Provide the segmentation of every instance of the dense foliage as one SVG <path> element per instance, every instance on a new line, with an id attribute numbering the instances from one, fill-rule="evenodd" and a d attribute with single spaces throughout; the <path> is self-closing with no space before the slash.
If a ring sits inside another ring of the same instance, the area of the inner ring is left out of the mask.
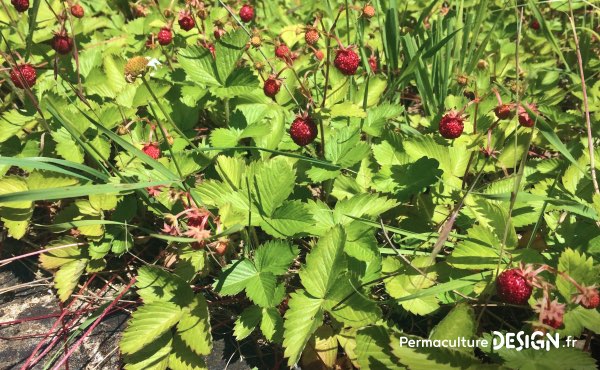
<path id="1" fill-rule="evenodd" d="M 53 274 L 55 292 L 62 302 L 74 302 L 77 292 L 95 287 L 95 275 L 123 283 L 118 292 L 97 304 L 92 320 L 75 324 L 69 346 L 124 299 L 137 301 L 119 346 L 126 369 L 203 369 L 217 330 L 255 347 L 258 356 L 247 360 L 257 368 L 265 368 L 416 369 L 594 369 L 595 361 L 589 350 L 600 332 L 597 285 L 600 281 L 600 194 L 595 173 L 600 155 L 596 145 L 600 110 L 599 8 L 591 2 L 479 1 L 255 1 L 111 1 L 2 0 L 0 19 L 2 70 L 0 133 L 0 215 L 6 247 L 1 258 L 33 253 L 44 272 Z M 544 331 L 580 339 L 580 346 L 547 351 L 480 348 L 411 348 L 400 345 L 400 338 L 490 338 L 490 331 Z"/>

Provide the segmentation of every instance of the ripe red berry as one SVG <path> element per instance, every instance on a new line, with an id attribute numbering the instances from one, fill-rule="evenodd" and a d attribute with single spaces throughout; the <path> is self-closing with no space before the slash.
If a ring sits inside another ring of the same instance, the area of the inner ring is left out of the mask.
<path id="1" fill-rule="evenodd" d="M 28 64 L 21 64 L 11 69 L 10 77 L 15 86 L 23 90 L 27 85 L 30 89 L 36 84 L 37 74 L 35 69 L 32 65 Z"/>
<path id="2" fill-rule="evenodd" d="M 273 98 L 276 96 L 279 91 L 281 87 L 282 82 L 275 76 L 271 76 L 265 81 L 263 90 L 266 96 Z"/>
<path id="3" fill-rule="evenodd" d="M 509 119 L 513 117 L 515 112 L 514 111 L 514 104 L 502 104 L 495 107 L 494 110 L 496 117 L 501 120 Z"/>
<path id="4" fill-rule="evenodd" d="M 600 296 L 597 290 L 596 290 L 594 295 L 591 295 L 588 299 L 588 301 L 584 303 L 582 301 L 582 306 L 587 309 L 593 309 L 597 308 L 600 304 Z"/>
<path id="5" fill-rule="evenodd" d="M 163 27 L 158 33 L 157 37 L 159 44 L 164 46 L 170 44 L 172 41 L 173 35 L 171 29 L 167 27 Z"/>
<path id="6" fill-rule="evenodd" d="M 363 16 L 368 19 L 372 18 L 375 14 L 375 8 L 370 4 L 368 4 L 363 7 Z"/>
<path id="7" fill-rule="evenodd" d="M 317 29 L 311 27 L 306 30 L 305 35 L 305 40 L 307 44 L 311 45 L 315 45 L 318 41 L 320 37 L 319 33 Z"/>
<path id="8" fill-rule="evenodd" d="M 178 22 L 180 27 L 185 31 L 189 31 L 195 27 L 195 22 L 193 18 L 190 13 L 186 11 L 182 11 L 181 13 L 180 11 Z"/>
<path id="9" fill-rule="evenodd" d="M 454 139 L 460 137 L 464 129 L 464 118 L 461 113 L 454 110 L 451 110 L 444 115 L 443 115 L 440 121 L 439 126 L 439 131 L 441 135 L 445 138 L 450 139 Z"/>
<path id="10" fill-rule="evenodd" d="M 246 4 L 244 5 L 243 5 L 239 12 L 240 17 L 243 22 L 247 23 L 253 20 L 254 16 L 254 9 L 251 5 L 247 4 Z"/>
<path id="11" fill-rule="evenodd" d="M 575 303 L 579 303 L 583 307 L 587 309 L 593 309 L 597 308 L 600 304 L 600 294 L 597 288 L 590 286 L 585 288 L 574 300 Z"/>
<path id="12" fill-rule="evenodd" d="M 314 53 L 315 58 L 320 61 L 323 60 L 324 56 L 324 52 L 321 50 L 315 50 Z"/>
<path id="13" fill-rule="evenodd" d="M 563 321 L 562 317 L 556 317 L 554 318 L 544 318 L 542 322 L 546 325 L 547 325 L 555 329 L 557 329 L 562 326 L 563 322 Z"/>
<path id="14" fill-rule="evenodd" d="M 30 3 L 29 5 L 29 0 L 11 0 L 11 2 L 15 9 L 19 12 L 24 12 L 28 10 Z"/>
<path id="15" fill-rule="evenodd" d="M 535 123 L 533 119 L 530 117 L 526 109 L 522 106 L 520 106 L 518 110 L 518 119 L 521 126 L 528 127 L 533 127 Z M 539 112 L 536 105 L 532 103 L 533 104 L 528 104 L 528 108 L 535 113 L 538 114 Z"/>
<path id="16" fill-rule="evenodd" d="M 368 65 L 369 63 L 370 68 L 373 73 L 377 73 L 378 68 L 377 67 L 377 58 L 375 55 L 371 55 L 368 60 Z"/>
<path id="17" fill-rule="evenodd" d="M 292 139 L 297 145 L 301 146 L 305 146 L 313 142 L 317 136 L 318 130 L 316 125 L 308 115 L 304 115 L 300 116 L 297 116 L 293 122 L 290 128 L 290 135 Z"/>
<path id="18" fill-rule="evenodd" d="M 540 23 L 536 20 L 535 19 L 530 23 L 530 27 L 534 30 L 538 31 L 540 27 Z"/>
<path id="19" fill-rule="evenodd" d="M 275 53 L 276 57 L 280 58 L 281 59 L 285 59 L 289 57 L 290 55 L 290 51 L 286 44 L 280 44 L 276 46 Z"/>
<path id="20" fill-rule="evenodd" d="M 355 74 L 360 63 L 360 58 L 357 53 L 350 48 L 339 48 L 336 52 L 336 56 L 334 62 L 335 67 L 341 72 L 345 75 L 353 75 Z"/>
<path id="21" fill-rule="evenodd" d="M 532 287 L 519 269 L 515 268 L 503 271 L 498 277 L 496 283 L 496 289 L 499 297 L 503 302 L 521 305 L 526 304 L 532 293 Z"/>
<path id="22" fill-rule="evenodd" d="M 72 6 L 70 10 L 72 15 L 73 16 L 77 18 L 82 18 L 84 15 L 84 11 L 83 7 L 79 4 L 76 4 Z"/>
<path id="23" fill-rule="evenodd" d="M 147 155 L 154 159 L 158 159 L 160 157 L 161 153 L 159 146 L 155 143 L 151 143 L 149 144 L 145 144 L 142 149 L 143 152 Z"/>
<path id="24" fill-rule="evenodd" d="M 55 34 L 52 43 L 52 47 L 57 53 L 65 55 L 71 52 L 73 47 L 73 40 L 64 30 Z"/>

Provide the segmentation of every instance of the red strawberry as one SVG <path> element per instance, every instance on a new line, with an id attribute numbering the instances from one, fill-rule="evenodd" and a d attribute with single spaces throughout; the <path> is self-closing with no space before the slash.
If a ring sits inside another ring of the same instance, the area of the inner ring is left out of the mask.
<path id="1" fill-rule="evenodd" d="M 281 59 L 287 59 L 290 55 L 290 51 L 286 44 L 280 44 L 276 46 L 275 53 L 276 57 L 280 58 Z"/>
<path id="2" fill-rule="evenodd" d="M 185 11 L 180 11 L 179 16 L 178 22 L 180 27 L 185 31 L 189 31 L 195 27 L 195 22 L 193 18 L 189 12 Z"/>
<path id="3" fill-rule="evenodd" d="M 514 111 L 514 104 L 502 104 L 495 107 L 494 110 L 496 117 L 501 120 L 509 119 L 513 117 L 515 112 Z"/>
<path id="4" fill-rule="evenodd" d="M 318 41 L 320 37 L 319 33 L 317 29 L 311 27 L 306 30 L 305 35 L 305 40 L 307 44 L 311 45 L 315 45 Z"/>
<path id="5" fill-rule="evenodd" d="M 350 48 L 339 48 L 336 52 L 336 56 L 334 62 L 335 67 L 341 72 L 345 75 L 354 75 L 360 63 L 360 58 L 357 53 Z"/>
<path id="6" fill-rule="evenodd" d="M 596 291 L 596 295 L 590 298 L 589 303 L 585 305 L 583 303 L 582 305 L 584 308 L 589 309 L 593 309 L 597 308 L 600 304 L 600 297 Z"/>
<path id="7" fill-rule="evenodd" d="M 320 61 L 323 60 L 324 56 L 324 52 L 321 50 L 315 50 L 314 53 L 315 58 Z"/>
<path id="8" fill-rule="evenodd" d="M 83 7 L 79 4 L 76 4 L 72 6 L 70 10 L 72 15 L 73 16 L 77 18 L 82 18 L 84 15 L 84 11 Z"/>
<path id="9" fill-rule="evenodd" d="M 311 118 L 307 114 L 296 116 L 290 128 L 290 135 L 292 139 L 297 145 L 301 146 L 305 146 L 313 142 L 316 137 L 317 137 L 318 131 L 317 127 Z"/>
<path id="10" fill-rule="evenodd" d="M 280 89 L 282 83 L 280 79 L 279 79 L 275 76 L 271 76 L 265 81 L 263 90 L 266 96 L 273 98 L 276 96 Z"/>
<path id="11" fill-rule="evenodd" d="M 528 127 L 533 127 L 535 123 L 534 121 L 529 115 L 526 109 L 522 106 L 520 106 L 518 110 L 518 119 L 521 126 Z M 536 105 L 534 104 L 528 104 L 528 108 L 535 113 L 538 114 L 539 112 Z"/>
<path id="12" fill-rule="evenodd" d="M 375 55 L 371 55 L 368 60 L 368 65 L 369 63 L 370 68 L 373 73 L 377 73 L 378 68 L 377 67 L 377 58 Z"/>
<path id="13" fill-rule="evenodd" d="M 64 55 L 70 53 L 73 47 L 73 39 L 63 30 L 54 35 L 52 42 L 52 48 L 58 53 Z"/>
<path id="14" fill-rule="evenodd" d="M 595 294 L 592 295 L 588 297 L 588 301 L 584 303 L 585 302 L 582 302 L 582 306 L 587 309 L 593 309 L 597 308 L 600 304 L 600 296 L 597 290 L 595 290 Z"/>
<path id="15" fill-rule="evenodd" d="M 368 19 L 372 18 L 375 14 L 375 8 L 370 4 L 368 4 L 364 6 L 362 12 L 364 17 Z"/>
<path id="16" fill-rule="evenodd" d="M 530 24 L 530 27 L 534 30 L 538 31 L 540 27 L 540 23 L 536 20 L 533 20 Z"/>
<path id="17" fill-rule="evenodd" d="M 255 14 L 254 13 L 254 9 L 251 5 L 247 4 L 243 5 L 239 12 L 240 17 L 243 22 L 247 23 L 253 20 Z"/>
<path id="18" fill-rule="evenodd" d="M 36 70 L 32 65 L 28 64 L 21 64 L 11 69 L 10 77 L 15 86 L 23 90 L 27 85 L 30 89 L 35 85 L 37 76 Z"/>
<path id="19" fill-rule="evenodd" d="M 543 322 L 544 324 L 554 328 L 555 329 L 557 329 L 562 326 L 563 322 L 563 320 L 561 317 L 558 317 L 554 318 L 547 318 L 543 319 Z"/>
<path id="20" fill-rule="evenodd" d="M 161 153 L 159 146 L 155 143 L 151 143 L 149 144 L 145 144 L 142 149 L 143 152 L 147 155 L 154 159 L 158 159 L 160 157 Z"/>
<path id="21" fill-rule="evenodd" d="M 19 12 L 24 12 L 28 10 L 30 3 L 29 5 L 29 0 L 11 0 L 11 2 L 15 9 Z"/>
<path id="22" fill-rule="evenodd" d="M 218 27 L 217 26 L 214 30 L 213 34 L 216 40 L 218 40 L 226 33 L 225 29 Z"/>
<path id="23" fill-rule="evenodd" d="M 439 131 L 441 135 L 445 138 L 450 139 L 454 139 L 460 137 L 464 129 L 464 118 L 461 113 L 454 110 L 449 110 L 441 119 L 439 126 Z"/>
<path id="24" fill-rule="evenodd" d="M 173 36 L 171 29 L 167 27 L 163 27 L 158 33 L 157 37 L 159 44 L 164 46 L 168 45 L 172 42 Z"/>
<path id="25" fill-rule="evenodd" d="M 532 287 L 519 268 L 514 268 L 503 271 L 498 277 L 496 283 L 496 287 L 498 295 L 503 302 L 521 305 L 526 304 L 532 293 Z"/>
<path id="26" fill-rule="evenodd" d="M 583 307 L 587 309 L 593 309 L 597 308 L 600 304 L 600 295 L 597 289 L 593 286 L 589 286 L 584 288 L 574 299 L 574 303 L 578 303 Z"/>
<path id="27" fill-rule="evenodd" d="M 564 317 L 566 304 L 559 303 L 557 299 L 550 301 L 550 297 L 545 297 L 537 300 L 534 306 L 534 311 L 539 314 L 539 321 L 542 323 L 555 329 L 557 329 L 562 326 Z"/>

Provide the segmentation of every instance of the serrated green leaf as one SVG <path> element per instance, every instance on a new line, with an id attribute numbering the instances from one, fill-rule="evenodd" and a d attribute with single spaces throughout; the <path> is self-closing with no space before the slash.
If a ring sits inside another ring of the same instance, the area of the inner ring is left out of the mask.
<path id="1" fill-rule="evenodd" d="M 254 162 L 249 171 L 253 174 L 253 178 L 249 179 L 252 192 L 258 208 L 264 215 L 268 217 L 272 216 L 275 209 L 279 208 L 292 192 L 295 184 L 295 172 L 290 163 L 282 157 L 277 157 L 265 162 Z"/>
<path id="2" fill-rule="evenodd" d="M 142 305 L 132 315 L 127 327 L 124 331 L 119 345 L 122 353 L 127 355 L 136 353 L 144 348 L 154 342 L 173 327 L 180 319 L 182 315 L 181 309 L 175 303 L 155 301 L 151 303 Z"/>
<path id="3" fill-rule="evenodd" d="M 218 86 L 222 84 L 218 80 L 216 68 L 214 66 L 214 60 L 209 50 L 205 48 L 197 46 L 189 46 L 179 50 L 179 63 L 186 73 L 186 77 L 188 80 L 204 86 Z"/>
<path id="4" fill-rule="evenodd" d="M 469 340 L 475 335 L 476 329 L 476 325 L 474 311 L 472 307 L 464 303 L 461 303 L 455 307 L 432 329 L 429 338 L 433 340 L 442 340 L 446 339 L 451 340 L 462 340 L 462 338 Z M 458 347 L 454 349 L 473 353 L 473 349 L 466 347 Z"/>
<path id="5" fill-rule="evenodd" d="M 329 114 L 331 118 L 342 117 L 352 117 L 363 118 L 367 116 L 366 112 L 358 105 L 351 102 L 343 102 L 335 105 L 330 109 Z"/>
<path id="6" fill-rule="evenodd" d="M 186 343 L 180 339 L 178 335 L 173 336 L 173 343 L 171 352 L 168 361 L 168 367 L 172 370 L 209 370 L 204 359 L 204 358 L 190 350 Z"/>
<path id="7" fill-rule="evenodd" d="M 399 363 L 397 358 L 392 354 L 391 347 L 391 341 L 393 340 L 385 327 L 381 326 L 369 326 L 359 330 L 356 335 L 356 345 L 355 352 L 361 369 L 369 370 L 392 369 L 403 369 L 404 367 Z"/>
<path id="8" fill-rule="evenodd" d="M 57 290 L 58 296 L 61 301 L 64 302 L 69 298 L 73 291 L 77 286 L 79 279 L 85 270 L 85 269 L 89 260 L 82 258 L 63 264 L 56 273 L 54 279 L 54 285 Z"/>
<path id="9" fill-rule="evenodd" d="M 250 335 L 259 324 L 261 320 L 262 314 L 262 309 L 255 305 L 253 305 L 245 309 L 236 320 L 234 328 L 234 335 L 238 341 L 243 339 Z"/>
<path id="10" fill-rule="evenodd" d="M 82 257 L 82 247 L 74 244 L 78 244 L 77 240 L 71 237 L 64 237 L 51 242 L 45 249 L 64 246 L 68 247 L 56 249 L 42 253 L 39 258 L 40 263 L 43 268 L 51 270 L 56 269 L 67 263 L 71 262 Z"/>
<path id="11" fill-rule="evenodd" d="M 393 257 L 388 257 L 383 260 L 382 274 L 395 274 L 384 280 L 386 291 L 394 298 L 402 298 L 418 292 L 433 286 L 437 275 L 435 271 L 429 271 L 424 277 L 412 267 L 406 266 L 398 259 Z M 435 296 L 429 295 L 430 296 L 418 297 L 408 300 L 399 301 L 403 308 L 417 315 L 425 315 L 437 310 L 439 306 Z M 414 266 L 422 270 L 430 266 L 431 262 L 429 257 L 417 257 L 410 263 Z"/>
<path id="12" fill-rule="evenodd" d="M 340 276 L 324 303 L 323 308 L 338 321 L 343 322 L 346 326 L 355 327 L 362 327 L 376 322 L 383 315 L 376 302 L 367 298 L 357 282 L 352 280 L 349 274 L 345 274 Z"/>
<path id="13" fill-rule="evenodd" d="M 229 32 L 216 43 L 215 50 L 215 54 L 219 56 L 216 60 L 216 71 L 217 69 L 219 79 L 222 85 L 226 85 L 226 82 L 234 70 L 237 64 L 247 42 L 248 42 L 249 36 L 241 29 L 234 30 L 236 31 Z"/>
<path id="14" fill-rule="evenodd" d="M 286 273 L 290 265 L 297 256 L 299 252 L 298 247 L 287 242 L 286 241 L 272 240 L 260 246 L 256 251 L 254 261 L 257 270 L 263 272 L 269 272 L 275 275 L 282 275 Z"/>
<path id="15" fill-rule="evenodd" d="M 280 314 L 278 309 L 274 307 L 267 308 L 263 308 L 262 315 L 262 319 L 260 324 L 260 328 L 263 334 L 266 338 L 272 342 L 277 343 L 281 343 L 283 339 L 283 319 Z"/>
<path id="16" fill-rule="evenodd" d="M 588 257 L 584 254 L 569 248 L 568 248 L 560 255 L 557 268 L 559 272 L 567 274 L 571 278 L 583 286 L 589 286 L 597 283 L 597 271 L 594 269 L 592 257 Z M 556 286 L 563 297 L 567 302 L 570 302 L 574 295 L 579 293 L 578 289 L 571 283 L 569 279 L 565 278 L 562 274 L 558 274 L 556 278 Z"/>
<path id="17" fill-rule="evenodd" d="M 497 235 L 488 227 L 480 225 L 476 225 L 468 230 L 468 238 L 459 241 L 456 246 L 451 255 L 447 258 L 447 262 L 456 268 L 467 269 L 492 269 L 496 267 L 498 263 L 500 242 Z"/>
<path id="18" fill-rule="evenodd" d="M 145 304 L 156 302 L 172 302 L 177 304 L 182 307 L 186 306 L 192 302 L 193 298 L 193 291 L 187 283 L 178 277 L 157 267 L 151 266 L 143 266 L 138 271 L 138 275 L 136 285 L 139 294 Z"/>
<path id="19" fill-rule="evenodd" d="M 29 225 L 29 222 L 33 213 L 33 206 L 32 202 L 24 200 L 19 201 L 12 201 L 0 202 L 0 217 L 12 237 L 16 239 L 21 239 L 25 234 Z M 0 179 L 0 196 L 4 195 L 10 197 L 12 194 L 20 192 L 25 192 L 29 190 L 25 179 L 15 176 L 8 176 Z"/>
<path id="20" fill-rule="evenodd" d="M 124 355 L 125 364 L 124 368 L 127 370 L 166 370 L 169 363 L 169 354 L 171 353 L 172 345 L 172 334 L 169 332 L 165 332 L 164 334 L 146 345 L 139 351 L 131 355 Z"/>
<path id="21" fill-rule="evenodd" d="M 596 368 L 596 362 L 589 354 L 578 349 L 562 347 L 563 348 L 553 348 L 548 351 L 543 351 L 532 349 L 525 349 L 521 351 L 506 349 L 499 351 L 500 356 L 505 360 L 505 366 L 513 369 L 530 370 L 552 370 L 557 368 L 567 370 L 588 370 Z"/>
<path id="22" fill-rule="evenodd" d="M 257 273 L 256 268 L 252 262 L 248 260 L 237 260 L 239 261 L 234 261 L 228 266 L 224 268 L 221 274 L 213 286 L 218 293 L 225 295 L 234 295 L 240 293 L 253 278 Z"/>
<path id="23" fill-rule="evenodd" d="M 341 227 L 336 226 L 323 236 L 319 240 L 317 244 L 306 257 L 306 263 L 300 270 L 298 274 L 307 293 L 317 298 L 325 298 L 332 289 L 338 278 L 346 268 L 346 261 L 343 252 L 345 240 L 345 232 Z"/>
<path id="24" fill-rule="evenodd" d="M 212 339 L 211 330 L 208 307 L 207 303 L 204 297 L 200 293 L 195 295 L 193 302 L 183 310 L 181 318 L 177 326 L 177 333 L 183 343 L 193 351 L 196 355 L 209 355 L 212 349 Z"/>
<path id="25" fill-rule="evenodd" d="M 308 341 L 312 335 L 323 322 L 322 300 L 313 298 L 305 290 L 300 290 L 291 294 L 288 304 L 289 308 L 285 313 L 284 330 L 284 338 L 283 345 L 285 349 L 284 355 L 288 358 L 288 364 L 290 367 L 297 363 Z"/>
<path id="26" fill-rule="evenodd" d="M 295 235 L 307 232 L 313 224 L 312 216 L 305 204 L 299 201 L 285 201 L 282 206 L 276 209 L 270 217 L 265 217 L 260 221 L 260 225 L 264 231 L 273 236 L 279 238 L 295 236 Z"/>

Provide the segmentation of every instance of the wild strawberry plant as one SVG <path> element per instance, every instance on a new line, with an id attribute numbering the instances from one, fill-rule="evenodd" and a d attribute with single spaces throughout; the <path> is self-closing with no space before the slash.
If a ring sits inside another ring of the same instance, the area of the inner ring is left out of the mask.
<path id="1" fill-rule="evenodd" d="M 596 361 L 590 352 L 600 332 L 599 292 L 600 191 L 596 177 L 597 137 L 600 98 L 598 8 L 587 2 L 500 2 L 294 1 L 260 2 L 218 1 L 1 1 L 2 73 L 0 132 L 0 216 L 4 228 L 1 238 L 16 255 L 1 255 L 7 262 L 39 256 L 39 268 L 53 275 L 56 296 L 64 303 L 63 314 L 76 307 L 84 292 L 93 292 L 91 319 L 76 316 L 65 332 L 64 353 L 47 360 L 40 355 L 42 345 L 59 346 L 45 338 L 22 366 L 28 369 L 44 358 L 47 367 L 61 367 L 104 317 L 124 307 L 133 311 L 118 345 L 126 369 L 204 369 L 217 333 L 225 332 L 257 350 L 247 361 L 259 368 L 305 368 L 380 369 L 463 368 L 593 369 Z M 491 331 L 519 332 L 535 330 L 578 338 L 582 346 L 545 351 L 480 348 L 411 348 L 399 345 L 401 337 L 438 339 L 489 338 Z M 98 285 L 101 276 L 119 287 L 114 295 Z"/>

